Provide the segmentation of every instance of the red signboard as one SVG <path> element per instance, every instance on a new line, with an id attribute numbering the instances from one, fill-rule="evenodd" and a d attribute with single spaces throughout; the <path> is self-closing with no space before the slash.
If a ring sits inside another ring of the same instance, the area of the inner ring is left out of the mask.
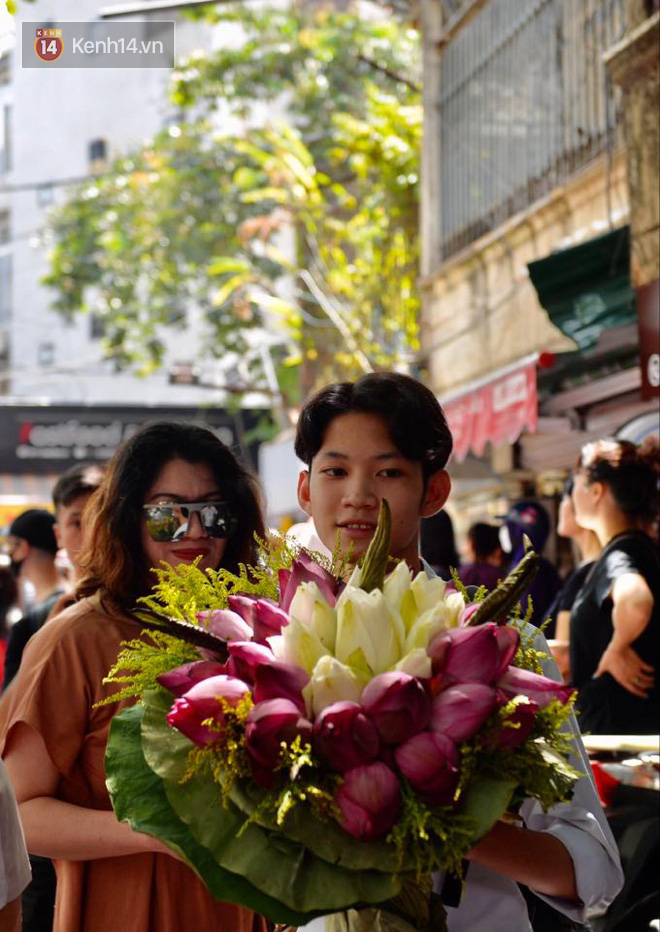
<path id="1" fill-rule="evenodd" d="M 454 458 L 461 463 L 470 450 L 477 456 L 482 456 L 487 442 L 497 446 L 504 442 L 513 443 L 518 438 L 525 427 L 534 433 L 538 420 L 538 409 L 536 379 L 536 362 L 530 362 L 443 404 L 443 408 L 454 438 Z"/>

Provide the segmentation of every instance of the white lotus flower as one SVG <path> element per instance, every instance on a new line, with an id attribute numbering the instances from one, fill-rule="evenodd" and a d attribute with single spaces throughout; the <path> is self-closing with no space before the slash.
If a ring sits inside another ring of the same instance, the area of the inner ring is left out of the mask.
<path id="1" fill-rule="evenodd" d="M 326 655 L 319 659 L 312 673 L 310 681 L 304 689 L 303 694 L 308 710 L 315 718 L 327 706 L 339 701 L 346 701 L 359 702 L 364 683 L 360 681 L 353 670 L 333 657 Z"/>
<path id="2" fill-rule="evenodd" d="M 298 586 L 289 609 L 289 615 L 318 637 L 328 653 L 334 654 L 336 634 L 336 612 L 325 600 L 319 588 L 315 582 L 306 582 Z"/>
<path id="3" fill-rule="evenodd" d="M 350 666 L 360 675 L 372 676 L 392 669 L 403 654 L 403 645 L 405 637 L 405 628 L 399 612 L 387 602 L 383 592 L 377 589 L 369 593 L 347 586 L 337 602 L 337 633 L 335 657 Z"/>

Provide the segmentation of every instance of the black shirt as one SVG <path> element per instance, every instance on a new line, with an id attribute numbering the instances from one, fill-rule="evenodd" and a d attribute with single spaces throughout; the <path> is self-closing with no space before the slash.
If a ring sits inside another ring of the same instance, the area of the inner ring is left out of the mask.
<path id="1" fill-rule="evenodd" d="M 608 543 L 595 563 L 575 601 L 571 614 L 571 631 L 570 642 L 572 681 L 579 691 L 577 707 L 581 713 L 579 723 L 582 731 L 619 734 L 654 733 L 660 729 L 660 691 L 656 684 L 646 700 L 635 696 L 619 684 L 609 673 L 593 678 L 599 662 L 613 635 L 611 590 L 616 580 L 624 574 L 633 573 L 643 576 L 651 591 L 654 601 L 650 620 L 642 634 L 631 645 L 640 658 L 655 667 L 656 677 L 660 675 L 660 561 L 650 537 L 640 532 L 626 532 L 615 537 Z"/>
<path id="2" fill-rule="evenodd" d="M 24 649 L 29 639 L 42 627 L 56 602 L 63 595 L 63 590 L 58 589 L 44 600 L 36 605 L 14 624 L 10 630 L 5 659 L 4 677 L 2 689 L 6 690 L 18 671 Z"/>

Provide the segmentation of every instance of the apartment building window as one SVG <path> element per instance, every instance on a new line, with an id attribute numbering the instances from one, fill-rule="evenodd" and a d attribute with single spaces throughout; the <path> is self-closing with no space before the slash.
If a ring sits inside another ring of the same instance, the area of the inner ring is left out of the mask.
<path id="1" fill-rule="evenodd" d="M 0 86 L 8 84 L 11 78 L 11 53 L 6 52 L 0 56 Z"/>
<path id="2" fill-rule="evenodd" d="M 37 351 L 37 359 L 38 365 L 43 367 L 52 366 L 55 362 L 55 344 L 52 342 L 42 342 L 38 344 Z"/>
<path id="3" fill-rule="evenodd" d="M 102 317 L 95 313 L 91 313 L 90 318 L 90 338 L 93 340 L 98 340 L 103 338 L 105 334 L 105 326 Z"/>
<path id="4" fill-rule="evenodd" d="M 11 319 L 12 313 L 12 279 L 13 271 L 11 254 L 4 250 L 0 250 L 0 324 L 6 323 Z"/>
<path id="5" fill-rule="evenodd" d="M 0 246 L 8 244 L 11 238 L 11 219 L 9 211 L 0 211 Z"/>
<path id="6" fill-rule="evenodd" d="M 600 154 L 613 147 L 621 131 L 620 91 L 610 83 L 602 56 L 625 32 L 625 0 L 492 0 L 441 50 L 438 113 L 440 189 L 443 193 L 441 225 L 441 257 L 445 259 L 564 183 Z M 450 13 L 455 6 L 450 0 L 441 0 Z"/>
<path id="7" fill-rule="evenodd" d="M 12 142 L 11 135 L 12 113 L 11 105 L 5 104 L 2 110 L 0 125 L 0 131 L 1 135 L 0 142 L 0 173 L 4 174 L 10 171 L 12 166 L 11 151 L 11 146 Z"/>
<path id="8" fill-rule="evenodd" d="M 38 186 L 36 192 L 37 205 L 42 208 L 48 207 L 53 203 L 55 194 L 54 193 L 54 185 L 47 183 Z"/>

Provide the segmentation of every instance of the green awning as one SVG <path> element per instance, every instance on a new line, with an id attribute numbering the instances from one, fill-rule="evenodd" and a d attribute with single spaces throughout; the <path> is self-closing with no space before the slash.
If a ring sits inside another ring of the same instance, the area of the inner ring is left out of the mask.
<path id="1" fill-rule="evenodd" d="M 531 280 L 538 294 L 539 300 L 554 324 L 565 334 L 574 340 L 581 352 L 588 353 L 595 348 L 601 333 L 605 330 L 637 322 L 635 294 L 630 281 L 630 233 L 627 225 L 577 246 L 560 251 L 528 265 Z"/>

